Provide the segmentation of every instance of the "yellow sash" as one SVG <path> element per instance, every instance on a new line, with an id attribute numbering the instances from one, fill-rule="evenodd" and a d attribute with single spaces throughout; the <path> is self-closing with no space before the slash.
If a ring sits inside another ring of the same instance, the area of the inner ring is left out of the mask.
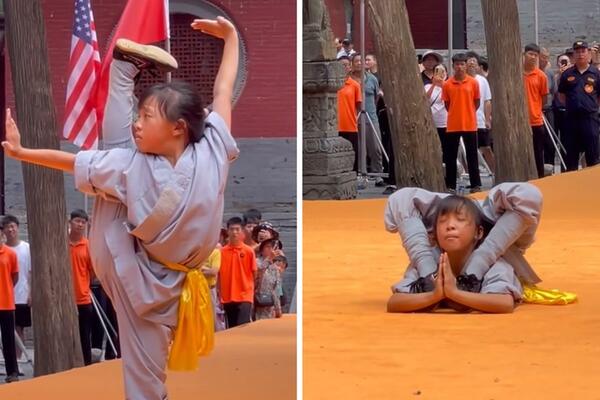
<path id="1" fill-rule="evenodd" d="M 577 300 L 577 295 L 574 293 L 561 291 L 554 289 L 549 290 L 540 288 L 533 284 L 528 284 L 521 282 L 523 289 L 523 303 L 550 305 L 564 305 L 572 303 Z"/>
<path id="2" fill-rule="evenodd" d="M 187 273 L 184 281 L 178 311 L 178 322 L 174 333 L 168 361 L 168 369 L 175 371 L 193 371 L 197 369 L 199 357 L 209 354 L 214 346 L 214 324 L 210 290 L 205 277 L 199 268 L 189 268 L 184 265 L 157 260 L 169 269 Z"/>

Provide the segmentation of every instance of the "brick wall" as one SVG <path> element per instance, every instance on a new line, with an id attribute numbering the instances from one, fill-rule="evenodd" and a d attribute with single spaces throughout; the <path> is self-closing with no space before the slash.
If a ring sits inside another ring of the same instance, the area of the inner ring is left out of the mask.
<path id="1" fill-rule="evenodd" d="M 447 47 L 447 7 L 446 3 L 439 0 L 406 1 L 411 26 L 411 30 L 415 47 L 419 49 L 428 48 L 438 49 Z M 329 12 L 332 29 L 335 37 L 343 38 L 346 31 L 344 5 L 344 0 L 325 0 Z M 360 0 L 354 1 L 353 28 L 353 40 L 355 44 L 355 49 L 360 52 Z M 371 52 L 375 50 L 372 38 L 372 33 L 369 27 L 368 5 L 365 4 L 365 48 L 366 52 Z"/>
<path id="2" fill-rule="evenodd" d="M 538 1 L 538 14 L 539 44 L 550 49 L 553 55 L 571 46 L 576 39 L 582 38 L 591 41 L 600 41 L 600 26 L 597 22 L 600 18 L 600 0 L 571 0 L 567 2 L 559 1 Z M 467 16 L 467 43 L 470 49 L 485 49 L 485 35 L 480 0 L 466 0 Z M 523 45 L 534 41 L 535 33 L 534 2 L 530 0 L 518 0 L 521 39 Z M 556 60 L 552 60 L 553 66 Z"/>
<path id="3" fill-rule="evenodd" d="M 246 45 L 248 64 L 247 78 L 245 87 L 233 113 L 234 134 L 238 137 L 291 137 L 296 135 L 296 2 L 292 0 L 223 0 L 212 3 L 226 11 L 234 21 Z M 43 10 L 45 16 L 48 50 L 57 120 L 61 126 L 67 76 L 67 68 L 73 13 L 73 2 L 66 0 L 42 0 Z M 126 0 L 92 0 L 92 4 L 101 54 L 104 55 L 107 40 L 112 30 L 117 23 Z M 9 105 L 14 105 L 9 67 L 7 70 L 7 100 Z"/>

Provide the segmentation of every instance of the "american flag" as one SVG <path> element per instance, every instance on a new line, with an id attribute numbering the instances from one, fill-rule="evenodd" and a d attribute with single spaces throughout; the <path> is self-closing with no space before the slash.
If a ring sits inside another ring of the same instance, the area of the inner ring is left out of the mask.
<path id="1" fill-rule="evenodd" d="M 63 134 L 64 138 L 85 149 L 96 149 L 98 145 L 98 121 L 96 107 L 96 94 L 101 66 L 94 20 L 90 0 L 75 0 L 74 18 L 69 65 L 69 78 L 67 86 Z"/>

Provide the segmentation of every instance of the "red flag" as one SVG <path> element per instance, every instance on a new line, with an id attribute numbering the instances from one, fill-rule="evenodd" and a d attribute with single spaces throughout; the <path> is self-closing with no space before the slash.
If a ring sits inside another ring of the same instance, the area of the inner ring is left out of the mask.
<path id="1" fill-rule="evenodd" d="M 98 122 L 96 106 L 96 94 L 100 69 L 100 59 L 91 4 L 89 0 L 76 0 L 74 10 L 74 17 L 69 64 L 69 76 L 66 94 L 66 101 L 64 114 L 63 137 L 84 149 L 96 148 L 98 140 Z"/>
<path id="2" fill-rule="evenodd" d="M 104 60 L 102 67 L 97 95 L 97 104 L 98 120 L 102 122 L 108 91 L 109 68 L 112 60 L 112 53 L 116 40 L 120 38 L 124 38 L 132 40 L 139 43 L 146 44 L 158 42 L 169 38 L 168 0 L 145 0 L 143 6 L 139 0 L 128 0 L 123 13 L 120 19 Z"/>

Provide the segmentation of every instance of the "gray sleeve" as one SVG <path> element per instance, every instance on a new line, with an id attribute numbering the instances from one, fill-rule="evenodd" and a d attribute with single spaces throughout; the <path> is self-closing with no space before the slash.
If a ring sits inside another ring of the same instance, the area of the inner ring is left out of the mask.
<path id="1" fill-rule="evenodd" d="M 76 154 L 74 169 L 75 185 L 78 190 L 84 193 L 92 195 L 99 195 L 108 200 L 116 200 L 126 203 L 126 187 L 127 171 L 132 164 L 136 152 L 129 149 L 118 149 L 99 151 L 95 150 L 87 151 L 82 151 Z"/>
<path id="2" fill-rule="evenodd" d="M 217 112 L 213 111 L 206 118 L 205 123 L 204 136 L 208 143 L 214 155 L 218 158 L 220 162 L 228 163 L 236 159 L 239 154 L 239 150 L 235 141 L 227 125 L 221 116 Z"/>
<path id="3" fill-rule="evenodd" d="M 499 259 L 488 271 L 484 276 L 482 284 L 481 293 L 496 294 L 511 294 L 516 302 L 521 299 L 523 295 L 523 289 L 511 266 L 504 259 Z"/>
<path id="4" fill-rule="evenodd" d="M 408 266 L 402 279 L 391 286 L 392 293 L 410 293 L 410 285 L 418 279 L 419 279 L 419 274 L 415 267 L 412 264 Z"/>
<path id="5" fill-rule="evenodd" d="M 482 277 L 489 266 L 494 264 L 507 250 L 510 246 L 516 245 L 522 252 L 533 243 L 538 224 L 540 220 L 542 207 L 542 194 L 536 187 L 528 183 L 502 183 L 491 190 L 482 205 L 483 212 L 486 218 L 494 222 L 493 227 L 483 242 L 474 252 L 468 262 L 466 272 Z"/>
<path id="6" fill-rule="evenodd" d="M 430 212 L 435 203 L 447 195 L 439 193 L 430 192 L 420 188 L 404 188 L 397 191 L 389 197 L 384 214 L 384 221 L 386 229 L 391 233 L 399 232 L 403 245 L 409 257 L 411 264 L 414 265 L 420 276 L 425 276 L 437 271 L 437 260 L 434 254 L 429 238 L 427 228 L 423 220 Z"/>

